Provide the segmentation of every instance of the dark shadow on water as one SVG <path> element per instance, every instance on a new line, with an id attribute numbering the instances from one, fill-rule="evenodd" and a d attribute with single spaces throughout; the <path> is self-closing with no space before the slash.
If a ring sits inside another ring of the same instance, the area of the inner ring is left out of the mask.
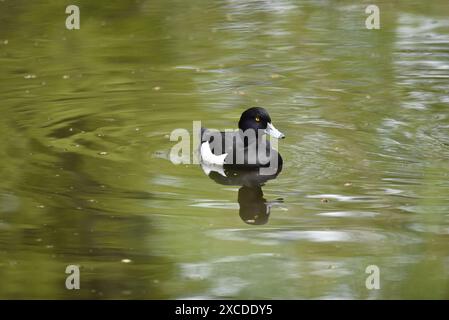
<path id="1" fill-rule="evenodd" d="M 245 223 L 253 225 L 262 225 L 268 223 L 272 205 L 276 203 L 282 203 L 283 199 L 278 199 L 274 201 L 267 201 L 264 197 L 262 187 L 267 181 L 276 179 L 279 174 L 282 170 L 282 166 L 279 166 L 278 170 L 273 175 L 261 175 L 258 169 L 253 169 L 247 170 L 243 169 L 225 168 L 222 170 L 216 170 L 212 169 L 207 176 L 219 184 L 228 185 L 241 186 L 238 192 L 239 214 L 240 217 Z M 203 166 L 203 170 L 207 173 L 208 169 Z"/>

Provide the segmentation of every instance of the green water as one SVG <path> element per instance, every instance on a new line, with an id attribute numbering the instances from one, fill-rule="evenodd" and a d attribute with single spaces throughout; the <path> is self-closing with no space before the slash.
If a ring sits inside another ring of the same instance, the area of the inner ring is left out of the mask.
<path id="1" fill-rule="evenodd" d="M 449 298 L 449 2 L 445 0 L 374 1 L 200 0 L 75 1 L 81 11 L 81 30 L 65 29 L 67 1 L 0 1 L 0 298 L 219 298 L 334 299 Z M 282 173 L 262 187 L 264 198 L 271 207 L 268 221 L 261 225 L 246 224 L 239 216 L 239 186 L 220 185 L 209 179 L 198 165 L 174 165 L 169 159 L 171 131 L 179 127 L 191 130 L 194 119 L 212 128 L 235 128 L 241 112 L 251 106 L 264 106 L 270 113 L 276 127 L 288 136 L 278 144 L 285 163 Z M 380 30 L 365 29 L 365 7 L 373 2 L 380 7 Z M 80 265 L 81 290 L 66 290 L 67 265 Z M 376 264 L 380 270 L 380 290 L 367 290 L 365 267 Z"/>

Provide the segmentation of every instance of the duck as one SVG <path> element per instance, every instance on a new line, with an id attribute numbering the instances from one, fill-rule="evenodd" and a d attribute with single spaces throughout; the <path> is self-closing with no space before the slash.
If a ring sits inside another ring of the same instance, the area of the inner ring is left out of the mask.
<path id="1" fill-rule="evenodd" d="M 234 176 L 239 176 L 236 171 L 245 171 L 243 175 L 245 179 L 250 181 L 250 185 L 258 184 L 267 177 L 261 179 L 260 176 L 268 176 L 272 178 L 282 170 L 283 160 L 280 154 L 271 146 L 270 142 L 266 138 L 266 134 L 276 139 L 284 139 L 285 135 L 281 132 L 273 125 L 272 120 L 267 110 L 261 107 L 252 107 L 243 112 L 238 122 L 238 129 L 234 130 L 219 131 L 205 128 L 201 128 L 201 141 L 199 153 L 200 157 L 200 163 L 207 176 L 212 171 L 218 172 L 221 176 L 228 177 L 225 171 L 232 172 Z M 248 185 L 248 183 L 237 182 L 234 184 Z M 260 169 L 264 169 L 265 175 Z"/>

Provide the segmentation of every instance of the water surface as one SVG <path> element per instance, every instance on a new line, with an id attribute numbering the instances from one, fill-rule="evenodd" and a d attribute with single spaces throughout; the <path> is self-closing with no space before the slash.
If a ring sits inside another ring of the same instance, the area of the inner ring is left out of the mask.
<path id="1" fill-rule="evenodd" d="M 0 178 L 0 298 L 217 298 L 336 299 L 449 298 L 449 2 L 441 0 L 376 1 L 381 11 L 381 30 L 365 29 L 365 7 L 371 2 L 345 1 L 232 0 L 80 1 L 81 30 L 65 30 L 65 1 L 4 1 L 0 2 Z M 281 175 L 262 186 L 263 197 L 271 208 L 265 225 L 246 224 L 239 215 L 239 187 L 221 185 L 208 178 L 198 165 L 175 165 L 169 161 L 171 131 L 179 127 L 191 130 L 194 119 L 212 128 L 235 128 L 241 112 L 252 105 L 268 108 L 275 125 L 288 136 L 278 144 L 285 163 Z M 65 288 L 65 268 L 72 263 L 81 267 L 81 290 L 71 292 Z M 381 290 L 367 290 L 365 268 L 376 264 L 381 270 Z"/>

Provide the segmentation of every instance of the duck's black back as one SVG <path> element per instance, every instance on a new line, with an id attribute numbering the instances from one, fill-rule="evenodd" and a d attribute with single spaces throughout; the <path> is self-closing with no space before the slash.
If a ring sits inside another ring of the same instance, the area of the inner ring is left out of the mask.
<path id="1" fill-rule="evenodd" d="M 201 133 L 201 143 L 208 141 L 210 144 L 212 153 L 217 156 L 226 153 L 228 154 L 225 160 L 225 166 L 239 167 L 244 168 L 255 168 L 272 166 L 276 167 L 276 171 L 281 171 L 283 162 L 281 155 L 275 149 L 271 148 L 270 141 L 262 137 L 253 139 L 243 136 L 240 131 L 219 132 L 202 128 Z M 261 148 L 265 148 L 265 152 L 261 149 Z M 222 141 L 217 141 L 218 139 Z"/>

